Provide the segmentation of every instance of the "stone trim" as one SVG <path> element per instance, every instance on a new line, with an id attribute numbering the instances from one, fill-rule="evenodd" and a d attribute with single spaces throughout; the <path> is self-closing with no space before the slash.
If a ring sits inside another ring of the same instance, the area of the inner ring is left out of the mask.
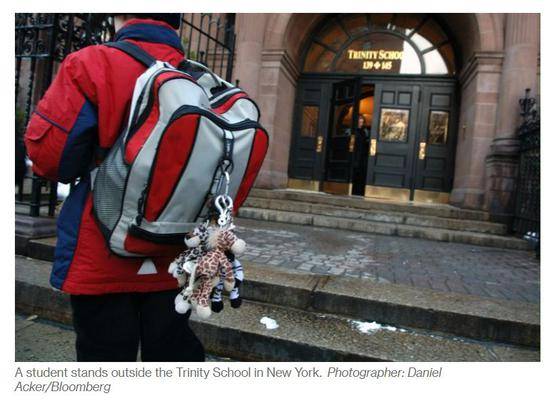
<path id="1" fill-rule="evenodd" d="M 504 58 L 504 52 L 475 52 L 468 60 L 464 66 L 461 73 L 459 75 L 459 81 L 462 87 L 467 87 L 470 83 L 480 72 L 501 74 Z"/>
<path id="2" fill-rule="evenodd" d="M 265 66 L 266 63 L 278 63 L 281 67 L 280 69 L 290 82 L 295 83 L 298 79 L 300 72 L 297 66 L 294 61 L 286 50 L 282 49 L 274 49 L 270 50 L 268 49 L 262 51 L 262 66 Z"/>

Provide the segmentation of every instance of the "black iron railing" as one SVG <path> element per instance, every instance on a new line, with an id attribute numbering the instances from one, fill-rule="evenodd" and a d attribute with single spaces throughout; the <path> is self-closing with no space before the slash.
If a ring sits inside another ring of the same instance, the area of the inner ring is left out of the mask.
<path id="1" fill-rule="evenodd" d="M 518 135 L 520 143 L 520 147 L 519 170 L 517 182 L 515 217 L 513 225 L 513 231 L 517 234 L 526 238 L 536 243 L 540 242 L 540 114 L 537 108 L 536 100 L 530 96 L 530 91 L 528 88 L 524 98 L 520 100 L 522 122 L 518 130 Z"/>
<path id="2" fill-rule="evenodd" d="M 16 123 L 16 141 L 20 143 L 25 128 L 36 103 L 41 98 L 51 82 L 59 63 L 71 52 L 92 44 L 102 43 L 110 38 L 114 31 L 111 17 L 104 14 L 63 14 L 41 13 L 16 13 L 15 18 L 15 60 L 16 68 L 15 77 Z M 28 208 L 28 213 L 32 216 L 39 216 L 44 207 L 48 216 L 54 216 L 57 199 L 57 183 L 44 180 L 34 175 L 26 175 L 21 182 L 17 183 L 16 204 L 24 208 Z"/>
<path id="3" fill-rule="evenodd" d="M 198 61 L 206 65 L 213 71 L 227 81 L 231 82 L 234 62 L 235 30 L 235 14 L 222 14 L 202 13 L 200 14 L 182 14 L 182 23 L 180 29 L 180 35 L 188 58 Z"/>
<path id="4" fill-rule="evenodd" d="M 15 18 L 15 56 L 16 142 L 21 143 L 21 138 L 34 107 L 51 83 L 59 64 L 69 53 L 89 45 L 102 43 L 109 40 L 114 34 L 113 17 L 107 14 L 76 14 L 16 13 Z M 231 82 L 234 60 L 235 32 L 235 14 L 202 14 L 182 14 L 182 23 L 179 33 L 188 58 L 195 59 L 207 65 L 216 73 L 226 80 Z M 26 175 L 20 183 L 16 183 L 18 188 L 15 198 L 18 213 L 27 213 L 32 216 L 46 215 L 53 216 L 57 205 L 57 183 L 48 181 L 32 175 Z"/>

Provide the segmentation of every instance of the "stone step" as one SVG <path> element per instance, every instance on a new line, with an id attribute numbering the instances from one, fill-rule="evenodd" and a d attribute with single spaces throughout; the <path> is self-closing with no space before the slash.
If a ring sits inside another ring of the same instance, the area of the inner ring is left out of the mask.
<path id="1" fill-rule="evenodd" d="M 254 302 L 245 301 L 240 309 L 224 309 L 222 313 L 203 321 L 192 316 L 192 328 L 203 341 L 207 350 L 211 353 L 221 355 L 229 354 L 233 359 L 259 361 L 391 361 L 395 362 L 408 361 L 540 361 L 540 352 L 537 350 L 487 342 L 476 342 L 465 338 L 451 337 L 441 334 L 387 326 L 371 333 L 363 333 L 359 328 L 367 323 L 332 315 L 309 312 Z M 260 320 L 265 317 L 275 320 L 279 327 L 271 331 L 266 329 Z"/>
<path id="2" fill-rule="evenodd" d="M 320 203 L 314 203 L 276 199 L 271 198 L 249 197 L 245 203 L 245 207 L 302 213 L 360 220 L 373 222 L 402 224 L 414 226 L 441 228 L 442 229 L 484 233 L 502 235 L 506 234 L 506 225 L 485 221 L 449 218 L 444 218 L 435 216 L 379 210 L 348 207 L 341 207 Z"/>
<path id="3" fill-rule="evenodd" d="M 191 325 L 204 344 L 209 353 L 241 360 L 258 361 L 540 361 L 540 350 L 490 342 L 480 342 L 439 333 L 383 326 L 371 333 L 361 332 L 365 323 L 338 316 L 261 303 L 246 300 L 240 309 L 228 308 L 204 321 L 192 315 Z M 35 314 L 43 318 L 67 324 L 72 322 L 68 295 L 52 290 L 47 283 L 49 264 L 43 261 L 22 257 L 16 257 L 16 308 L 19 313 Z M 277 321 L 278 328 L 269 330 L 259 321 L 265 316 Z"/>
<path id="4" fill-rule="evenodd" d="M 402 285 L 380 283 L 366 279 L 360 280 L 348 277 L 309 274 L 243 261 L 246 271 L 246 277 L 243 287 L 243 297 L 250 300 L 304 310 L 339 315 L 361 320 L 382 322 L 398 326 L 448 333 L 473 339 L 503 342 L 535 347 L 540 346 L 540 306 L 536 304 L 495 299 L 448 292 L 441 292 Z"/>
<path id="5" fill-rule="evenodd" d="M 463 243 L 481 246 L 505 248 L 510 249 L 526 250 L 530 249 L 529 244 L 525 240 L 513 237 L 490 234 L 445 229 L 388 222 L 379 222 L 356 219 L 314 214 L 247 207 L 240 207 L 238 217 L 267 221 L 280 222 L 303 225 L 308 225 L 377 234 L 405 237 L 410 237 L 437 241 Z"/>
<path id="6" fill-rule="evenodd" d="M 76 335 L 72 326 L 66 324 L 44 319 L 31 315 L 15 314 L 15 362 L 72 362 L 76 361 L 75 341 Z M 233 360 L 218 356 L 208 354 L 204 357 L 206 362 L 230 362 Z M 137 362 L 142 361 L 138 352 Z"/>
<path id="7" fill-rule="evenodd" d="M 370 210 L 391 212 L 406 213 L 446 218 L 485 221 L 489 221 L 489 214 L 483 211 L 463 209 L 444 204 L 435 204 L 412 202 L 400 202 L 362 197 L 358 196 L 343 196 L 317 192 L 294 190 L 272 190 L 253 188 L 250 193 L 250 197 L 296 201 L 328 205 L 338 207 L 347 207 Z"/>
<path id="8" fill-rule="evenodd" d="M 401 285 L 380 283 L 368 280 L 337 276 L 316 275 L 253 263 L 243 260 L 247 272 L 243 288 L 244 299 L 307 311 L 340 315 L 355 319 L 381 322 L 404 327 L 443 332 L 475 339 L 510 343 L 535 347 L 540 346 L 540 318 L 539 305 L 528 303 L 478 297 L 459 293 L 440 292 Z M 47 283 L 50 267 L 48 262 L 17 256 L 16 261 L 16 278 L 27 281 L 35 277 L 41 283 Z M 53 259 L 52 239 L 31 240 L 28 244 L 28 256 Z"/>

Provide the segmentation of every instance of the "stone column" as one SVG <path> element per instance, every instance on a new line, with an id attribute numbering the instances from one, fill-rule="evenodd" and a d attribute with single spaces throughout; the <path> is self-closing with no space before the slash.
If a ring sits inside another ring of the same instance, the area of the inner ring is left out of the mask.
<path id="1" fill-rule="evenodd" d="M 486 185 L 485 208 L 490 214 L 492 220 L 509 224 L 513 218 L 516 179 L 518 170 L 519 142 L 517 136 L 517 129 L 520 123 L 519 99 L 523 97 L 526 88 L 531 88 L 532 95 L 538 94 L 538 82 L 537 78 L 538 64 L 540 27 L 538 14 L 507 14 L 505 28 L 504 60 L 501 77 L 495 137 L 492 142 L 489 153 L 486 159 Z"/>
<path id="2" fill-rule="evenodd" d="M 288 162 L 290 153 L 292 118 L 297 78 L 299 74 L 296 65 L 285 50 L 281 49 L 272 50 L 264 49 L 262 56 L 260 93 L 258 99 L 258 103 L 262 112 L 262 124 L 268 131 L 270 135 L 270 145 L 261 171 L 256 182 L 257 186 L 261 188 L 286 188 L 288 179 Z"/>
<path id="3" fill-rule="evenodd" d="M 239 86 L 243 88 L 252 98 L 257 99 L 259 92 L 259 81 L 262 59 L 262 54 L 264 35 L 268 14 L 258 14 L 238 13 L 236 17 L 236 58 L 234 79 L 239 81 Z"/>
<path id="4" fill-rule="evenodd" d="M 284 39 L 289 15 L 269 14 L 237 14 L 236 26 L 237 32 L 235 73 L 234 78 L 239 80 L 239 85 L 248 92 L 257 103 L 261 111 L 261 124 L 268 132 L 270 136 L 270 145 L 255 186 L 262 188 L 285 188 L 287 184 L 288 161 L 290 150 L 290 138 L 296 81 L 299 73 L 295 62 L 288 53 L 289 43 L 285 43 Z M 283 20 L 282 24 L 273 23 L 279 18 Z"/>
<path id="5" fill-rule="evenodd" d="M 469 209 L 483 209 L 485 189 L 485 159 L 489 152 L 491 143 L 495 136 L 499 93 L 499 89 L 503 58 L 502 52 L 490 51 L 486 52 L 475 52 L 470 58 L 463 69 L 460 77 L 461 91 L 461 102 L 455 164 L 454 182 L 450 202 L 456 206 Z"/>

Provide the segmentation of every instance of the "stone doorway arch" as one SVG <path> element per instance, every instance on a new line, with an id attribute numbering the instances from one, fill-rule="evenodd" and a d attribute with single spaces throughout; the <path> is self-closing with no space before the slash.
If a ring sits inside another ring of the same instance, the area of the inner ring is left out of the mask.
<path id="1" fill-rule="evenodd" d="M 241 21 L 246 19 L 249 26 L 256 24 L 259 29 L 237 33 L 237 54 L 246 42 L 252 48 L 250 37 L 254 36 L 258 61 L 257 70 L 251 74 L 257 77 L 256 85 L 252 84 L 257 90 L 256 96 L 263 111 L 263 122 L 272 137 L 271 147 L 257 185 L 266 188 L 285 188 L 287 183 L 288 159 L 290 149 L 294 98 L 297 80 L 301 71 L 300 57 L 311 33 L 326 16 L 322 14 L 285 13 L 279 14 L 247 14 Z M 476 137 L 474 127 L 463 127 L 465 121 L 472 121 L 472 117 L 487 115 L 484 136 L 492 139 L 495 130 L 497 93 L 500 80 L 500 67 L 502 63 L 503 33 L 503 16 L 499 14 L 451 14 L 436 16 L 453 35 L 460 50 L 461 69 L 459 73 L 462 102 L 459 126 L 462 130 L 457 146 L 457 154 L 470 155 L 473 148 L 478 149 L 476 156 L 477 164 L 466 158 L 460 158 L 455 165 L 455 182 L 451 201 L 458 205 L 479 207 L 484 191 L 484 175 L 478 173 L 483 170 L 484 158 L 479 156 L 488 152 L 491 140 L 484 142 Z M 487 98 L 492 98 L 493 105 L 487 105 Z M 237 77 L 239 73 L 239 57 L 237 57 Z M 481 89 L 477 84 L 482 81 L 486 83 Z M 241 58 L 241 71 L 246 71 Z M 257 35 L 261 25 L 262 35 Z M 463 106 L 467 98 L 468 107 Z"/>

